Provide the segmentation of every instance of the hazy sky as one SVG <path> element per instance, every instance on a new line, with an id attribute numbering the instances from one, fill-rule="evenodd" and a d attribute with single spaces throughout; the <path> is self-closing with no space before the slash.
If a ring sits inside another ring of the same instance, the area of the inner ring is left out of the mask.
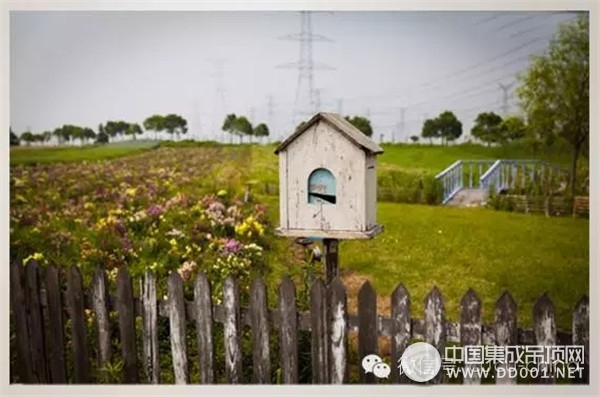
<path id="1" fill-rule="evenodd" d="M 288 11 L 259 12 L 255 11 L 132 12 L 112 11 L 12 11 L 10 17 L 10 124 L 15 132 L 52 130 L 62 124 L 75 124 L 94 128 L 110 119 L 140 123 L 151 114 L 179 113 L 187 119 L 192 137 L 207 139 L 221 136 L 219 128 L 226 113 L 246 114 L 254 123 L 267 122 L 275 138 L 289 134 L 293 126 L 299 70 L 276 68 L 281 64 L 298 61 L 300 57 L 300 43 L 279 38 L 301 31 L 301 13 Z M 503 92 L 498 83 L 507 85 L 515 81 L 514 73 L 527 68 L 529 55 L 543 51 L 560 23 L 575 18 L 573 14 L 554 12 L 425 12 L 392 11 L 370 12 L 337 11 L 332 13 L 311 13 L 312 34 L 330 37 L 330 42 L 312 42 L 313 62 L 327 64 L 335 70 L 314 69 L 314 87 L 320 91 L 320 109 L 370 117 L 375 131 L 374 138 L 405 140 L 412 134 L 419 134 L 424 118 L 435 116 L 444 110 L 453 110 L 463 123 L 464 136 L 470 130 L 473 118 L 481 111 L 490 110 L 502 113 Z M 510 112 L 518 111 L 512 94 L 514 86 L 508 91 Z M 308 92 L 305 84 L 300 92 Z"/>

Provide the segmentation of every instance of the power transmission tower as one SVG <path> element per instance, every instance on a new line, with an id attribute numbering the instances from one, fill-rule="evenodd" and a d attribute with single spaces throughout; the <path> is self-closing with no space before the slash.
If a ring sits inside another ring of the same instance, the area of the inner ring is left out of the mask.
<path id="1" fill-rule="evenodd" d="M 225 107 L 225 92 L 223 80 L 224 80 L 224 66 L 225 60 L 220 58 L 210 59 L 207 61 L 213 64 L 214 70 L 212 76 L 215 80 L 215 97 L 212 109 L 212 132 L 215 139 L 220 136 L 222 142 L 225 139 L 224 132 L 220 130 L 220 122 L 219 117 L 224 117 Z"/>
<path id="2" fill-rule="evenodd" d="M 502 109 L 503 115 L 505 118 L 508 112 L 508 107 L 509 89 L 516 83 L 512 82 L 512 83 L 505 85 L 501 83 L 498 83 L 498 84 L 500 88 L 503 92 L 503 96 Z"/>
<path id="3" fill-rule="evenodd" d="M 294 125 L 298 122 L 298 118 L 306 118 L 311 116 L 317 111 L 317 95 L 314 83 L 314 69 L 333 70 L 332 67 L 319 63 L 313 61 L 313 55 L 312 46 L 313 42 L 331 42 L 334 41 L 324 36 L 312 33 L 311 11 L 301 11 L 301 32 L 280 37 L 281 40 L 300 41 L 300 58 L 298 61 L 279 65 L 278 68 L 294 69 L 298 70 L 298 77 L 294 110 Z"/>

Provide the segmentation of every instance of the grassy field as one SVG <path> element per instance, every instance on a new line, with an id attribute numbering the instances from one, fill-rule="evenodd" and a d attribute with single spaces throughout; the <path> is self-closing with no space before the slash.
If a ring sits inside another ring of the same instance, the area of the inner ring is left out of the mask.
<path id="1" fill-rule="evenodd" d="M 389 309 L 389 296 L 398 283 L 404 283 L 412 297 L 414 317 L 422 317 L 423 300 L 433 285 L 437 285 L 444 296 L 448 319 L 455 320 L 459 318 L 458 303 L 469 287 L 474 289 L 482 299 L 484 319 L 488 322 L 493 319 L 493 305 L 504 289 L 508 289 L 519 305 L 519 326 L 530 326 L 532 306 L 539 295 L 547 291 L 557 308 L 557 324 L 559 329 L 570 330 L 572 308 L 580 295 L 589 293 L 589 221 L 582 219 L 546 218 L 541 216 L 523 215 L 480 209 L 465 209 L 389 203 L 380 203 L 378 220 L 386 227 L 384 233 L 371 241 L 346 241 L 341 244 L 340 263 L 351 301 L 355 300 L 357 289 L 365 279 L 370 279 L 381 296 L 379 303 L 382 313 Z M 241 192 L 245 182 L 276 184 L 278 179 L 277 156 L 273 154 L 273 146 L 245 145 L 241 147 L 223 147 L 217 156 L 205 157 L 207 161 L 220 162 L 212 168 L 214 175 L 202 175 L 200 179 L 189 178 L 179 169 L 174 181 L 181 179 L 187 186 L 203 179 L 208 186 L 222 187 Z M 385 153 L 380 160 L 383 165 L 437 172 L 460 158 L 498 158 L 500 149 L 471 146 L 438 147 L 397 145 L 384 147 Z M 118 157 L 152 148 L 115 146 L 102 148 L 36 149 L 17 149 L 11 151 L 11 165 L 62 160 L 64 156 L 70 161 Z M 268 277 L 271 292 L 283 274 L 298 275 L 302 273 L 294 247 L 288 239 L 272 238 L 266 255 L 272 269 Z M 149 165 L 155 157 L 163 159 L 155 168 L 168 172 L 180 168 L 171 154 L 173 148 L 157 148 L 156 154 L 142 153 Z M 278 216 L 278 196 L 261 192 L 253 200 L 266 204 L 271 224 L 276 225 Z M 204 158 L 207 148 L 188 148 L 180 158 Z M 525 157 L 525 153 L 514 150 L 505 153 L 505 158 Z M 186 172 L 194 173 L 194 167 L 189 167 Z M 129 163 L 119 160 L 122 167 Z"/>
<path id="2" fill-rule="evenodd" d="M 88 145 L 81 147 L 25 147 L 27 146 L 11 148 L 10 153 L 10 166 L 25 165 L 87 161 L 112 159 L 141 153 L 155 148 L 160 144 L 155 141 L 129 141 L 113 143 L 99 146 L 92 145 Z"/>

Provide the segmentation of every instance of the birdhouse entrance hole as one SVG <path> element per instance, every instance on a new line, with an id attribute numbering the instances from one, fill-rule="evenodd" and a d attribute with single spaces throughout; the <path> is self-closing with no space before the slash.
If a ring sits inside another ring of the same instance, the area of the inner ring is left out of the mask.
<path id="1" fill-rule="evenodd" d="M 330 171 L 324 168 L 318 168 L 311 173 L 308 179 L 308 203 L 321 204 L 336 204 L 336 179 Z"/>

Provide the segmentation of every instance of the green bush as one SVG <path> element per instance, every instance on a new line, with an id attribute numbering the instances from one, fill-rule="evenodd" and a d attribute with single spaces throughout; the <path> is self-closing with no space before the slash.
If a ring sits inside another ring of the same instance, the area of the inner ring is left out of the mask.
<path id="1" fill-rule="evenodd" d="M 432 174 L 421 172 L 409 171 L 401 169 L 385 169 L 379 171 L 377 184 L 378 186 L 378 200 L 388 202 L 428 204 L 438 204 L 442 202 L 443 189 L 441 181 L 436 180 Z"/>

